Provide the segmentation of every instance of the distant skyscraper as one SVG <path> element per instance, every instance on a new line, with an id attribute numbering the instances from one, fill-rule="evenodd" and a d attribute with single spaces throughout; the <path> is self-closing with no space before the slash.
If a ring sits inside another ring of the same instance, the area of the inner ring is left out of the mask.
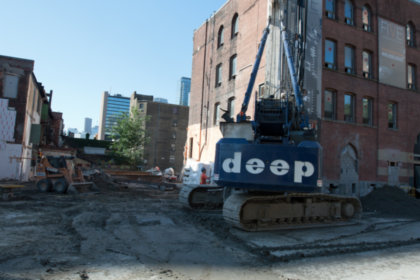
<path id="1" fill-rule="evenodd" d="M 84 127 L 84 132 L 87 133 L 91 134 L 92 130 L 92 119 L 90 118 L 85 118 Z"/>
<path id="2" fill-rule="evenodd" d="M 110 135 L 111 129 L 116 123 L 118 117 L 125 113 L 129 113 L 130 105 L 130 98 L 124 97 L 120 94 L 112 95 L 105 91 L 102 96 L 102 101 L 100 117 L 99 122 L 98 140 L 110 140 Z"/>
<path id="3" fill-rule="evenodd" d="M 93 139 L 95 138 L 95 136 L 97 136 L 99 130 L 99 126 L 97 124 L 96 126 L 92 127 L 91 134 L 90 138 Z M 96 139 L 98 139 L 98 137 L 96 137 Z"/>
<path id="4" fill-rule="evenodd" d="M 189 97 L 191 85 L 191 78 L 183 77 L 182 77 L 180 81 L 180 98 L 179 105 L 188 106 L 189 104 Z"/>

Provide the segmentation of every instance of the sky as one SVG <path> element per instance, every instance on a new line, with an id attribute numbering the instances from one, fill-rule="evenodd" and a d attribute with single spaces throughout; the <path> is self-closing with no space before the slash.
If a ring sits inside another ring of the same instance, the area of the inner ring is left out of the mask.
<path id="1" fill-rule="evenodd" d="M 179 104 L 179 81 L 182 76 L 191 77 L 193 38 L 193 31 L 198 28 L 228 0 L 162 0 L 158 1 L 142 0 L 0 0 L 3 12 L 1 17 L 3 24 L 0 48 L 0 55 L 30 59 L 35 61 L 34 73 L 38 81 L 43 84 L 47 92 L 53 89 L 52 110 L 63 113 L 65 129 L 72 128 L 83 130 L 85 117 L 93 118 L 92 126 L 99 125 L 100 107 L 102 92 L 107 91 L 113 94 L 121 94 L 128 97 L 134 92 L 168 99 L 169 103 Z"/>

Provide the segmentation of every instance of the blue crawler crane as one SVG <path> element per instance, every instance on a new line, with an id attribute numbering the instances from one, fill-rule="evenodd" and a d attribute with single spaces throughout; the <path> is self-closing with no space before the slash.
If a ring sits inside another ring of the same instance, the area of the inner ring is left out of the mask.
<path id="1" fill-rule="evenodd" d="M 223 118 L 226 122 L 220 123 L 223 137 L 216 145 L 214 179 L 218 186 L 224 188 L 223 216 L 227 222 L 242 229 L 251 231 L 306 226 L 314 226 L 335 223 L 339 224 L 360 216 L 362 207 L 360 201 L 355 197 L 334 195 L 322 193 L 321 166 L 322 149 L 308 120 L 301 92 L 303 75 L 300 71 L 304 57 L 305 33 L 305 7 L 308 1 L 298 1 L 299 16 L 300 33 L 293 34 L 293 40 L 289 40 L 285 20 L 281 20 L 281 34 L 283 63 L 288 72 L 288 80 L 283 80 L 282 92 L 258 98 L 255 102 L 254 120 L 250 121 L 246 114 L 263 52 L 270 29 L 270 19 L 267 27 L 264 31 L 241 109 L 235 120 L 224 113 Z M 282 15 L 287 14 L 287 10 L 283 10 Z"/>

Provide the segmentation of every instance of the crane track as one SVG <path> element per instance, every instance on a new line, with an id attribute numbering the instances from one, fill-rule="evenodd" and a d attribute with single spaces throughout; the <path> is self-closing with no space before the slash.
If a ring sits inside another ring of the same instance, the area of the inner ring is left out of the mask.
<path id="1" fill-rule="evenodd" d="M 180 191 L 179 196 L 179 200 L 181 204 L 187 207 L 195 209 L 217 209 L 222 208 L 223 204 L 223 188 L 215 185 L 183 185 Z"/>
<path id="2" fill-rule="evenodd" d="M 263 196 L 265 195 L 254 196 L 249 194 L 235 194 L 230 196 L 224 203 L 223 212 L 224 219 L 230 224 L 238 228 L 248 231 L 259 231 L 295 228 L 315 227 L 335 225 L 347 225 L 354 218 L 360 218 L 362 209 L 360 201 L 354 197 L 348 197 L 335 195 L 304 193 L 293 193 L 291 194 Z"/>

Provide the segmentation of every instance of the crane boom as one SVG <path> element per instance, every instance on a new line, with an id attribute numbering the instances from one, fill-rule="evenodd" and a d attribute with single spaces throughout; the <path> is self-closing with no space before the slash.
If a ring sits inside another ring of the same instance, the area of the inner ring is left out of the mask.
<path id="1" fill-rule="evenodd" d="M 242 122 L 247 120 L 246 112 L 248 108 L 249 103 L 252 92 L 253 87 L 255 83 L 256 78 L 258 71 L 262 56 L 268 36 L 269 32 L 270 20 L 269 18 L 268 23 L 268 24 L 264 31 L 262 38 L 260 42 L 254 65 L 251 73 L 250 80 L 248 84 L 243 103 L 242 102 L 241 110 L 237 116 L 237 122 Z"/>

